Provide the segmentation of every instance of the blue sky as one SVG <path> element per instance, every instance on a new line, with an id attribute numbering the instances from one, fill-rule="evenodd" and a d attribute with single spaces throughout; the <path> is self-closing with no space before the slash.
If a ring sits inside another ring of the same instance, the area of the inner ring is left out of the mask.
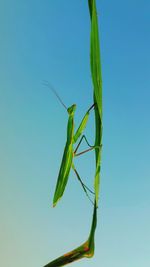
<path id="1" fill-rule="evenodd" d="M 73 173 L 71 173 L 69 183 L 63 198 L 56 208 L 52 210 L 52 199 L 66 137 L 67 113 L 54 97 L 50 90 L 42 85 L 42 80 L 49 80 L 53 85 L 67 106 L 76 103 L 77 107 L 75 120 L 77 126 L 92 102 L 92 89 L 89 59 L 89 30 L 90 24 L 87 1 L 33 1 L 4 0 L 0 4 L 0 31 L 1 35 L 0 50 L 0 120 L 1 124 L 0 139 L 0 208 L 1 212 L 0 229 L 0 265 L 6 267 L 39 267 L 58 256 L 77 246 L 87 238 L 91 221 L 92 207 L 84 195 Z M 150 5 L 149 1 L 103 1 L 97 0 L 100 31 L 102 71 L 103 77 L 103 113 L 104 117 L 103 144 L 103 158 L 102 163 L 100 204 L 98 212 L 98 225 L 96 235 L 96 244 L 95 257 L 89 261 L 85 259 L 72 264 L 72 266 L 135 267 L 147 267 L 150 263 L 149 251 L 150 247 L 150 235 L 149 231 L 150 219 L 149 211 L 150 199 L 150 175 L 149 158 L 150 144 L 149 140 L 150 132 L 149 118 L 150 114 L 150 68 L 149 64 L 150 60 L 150 36 L 149 31 L 150 19 L 149 15 Z M 75 161 L 77 168 L 86 183 L 92 186 L 94 169 L 94 156 L 92 152 Z M 87 138 L 92 144 L 94 132 L 93 113 L 90 118 L 86 131 Z"/>

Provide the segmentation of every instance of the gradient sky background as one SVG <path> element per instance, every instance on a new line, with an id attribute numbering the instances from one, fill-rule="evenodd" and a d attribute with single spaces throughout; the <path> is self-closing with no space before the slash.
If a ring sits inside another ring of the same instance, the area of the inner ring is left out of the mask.
<path id="1" fill-rule="evenodd" d="M 91 223 L 92 207 L 84 195 L 73 173 L 71 173 L 69 183 L 62 201 L 58 205 L 56 209 L 52 209 L 52 199 L 66 137 L 67 113 L 54 97 L 50 90 L 42 85 L 42 79 L 50 80 L 68 107 L 73 103 L 77 103 L 76 120 L 77 126 L 88 107 L 92 104 L 92 89 L 89 60 L 89 28 L 90 24 L 87 1 L 52 0 L 46 1 L 30 0 L 1 0 L 0 5 L 0 120 L 1 127 L 0 139 L 0 266 L 7 267 L 40 267 L 57 257 L 79 245 L 87 238 Z M 145 0 L 121 1 L 117 0 L 111 1 L 97 0 L 97 5 L 100 27 L 102 68 L 103 74 L 103 102 L 104 112 L 103 151 L 100 205 L 98 212 L 98 225 L 96 233 L 96 246 L 95 257 L 90 260 L 84 259 L 69 266 L 116 267 L 146 267 L 150 265 L 150 141 L 150 55 L 149 51 L 150 45 L 150 2 Z M 76 160 L 76 166 L 85 182 L 92 187 L 94 164 L 94 155 L 92 152 Z M 89 142 L 93 143 L 94 128 L 92 111 L 86 132 Z"/>

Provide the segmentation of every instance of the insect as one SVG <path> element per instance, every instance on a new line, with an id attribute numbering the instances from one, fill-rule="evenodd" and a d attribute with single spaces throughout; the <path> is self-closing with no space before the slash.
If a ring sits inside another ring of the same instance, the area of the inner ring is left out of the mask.
<path id="1" fill-rule="evenodd" d="M 65 146 L 61 164 L 59 172 L 57 181 L 54 195 L 53 200 L 53 206 L 55 207 L 58 201 L 60 200 L 64 193 L 68 180 L 71 168 L 73 169 L 84 191 L 91 202 L 93 203 L 93 202 L 89 196 L 88 191 L 94 194 L 94 192 L 89 189 L 83 182 L 73 163 L 73 158 L 83 154 L 96 148 L 94 147 L 96 146 L 91 146 L 88 141 L 85 135 L 82 135 L 83 132 L 87 124 L 87 123 L 89 116 L 90 111 L 94 108 L 95 104 L 94 104 L 88 109 L 83 118 L 76 132 L 75 133 L 74 124 L 74 117 L 76 108 L 76 104 L 74 104 L 68 108 L 66 106 L 62 101 L 61 99 L 55 90 L 50 84 L 49 82 L 45 81 L 44 84 L 50 88 L 56 96 L 60 102 L 67 111 L 69 116 L 68 120 L 67 129 L 67 140 Z M 85 139 L 86 142 L 89 147 L 89 148 L 79 153 L 77 153 L 83 139 Z M 75 150 L 73 148 L 74 144 L 79 140 L 80 137 L 80 140 Z"/>

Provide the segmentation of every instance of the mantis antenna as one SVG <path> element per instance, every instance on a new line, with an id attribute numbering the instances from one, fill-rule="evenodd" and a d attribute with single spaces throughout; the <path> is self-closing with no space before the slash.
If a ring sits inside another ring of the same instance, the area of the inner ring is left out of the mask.
<path id="1" fill-rule="evenodd" d="M 57 92 L 54 88 L 48 81 L 44 80 L 43 83 L 43 85 L 47 86 L 53 93 L 57 98 L 58 100 L 65 109 L 68 110 L 66 106 L 60 97 Z"/>

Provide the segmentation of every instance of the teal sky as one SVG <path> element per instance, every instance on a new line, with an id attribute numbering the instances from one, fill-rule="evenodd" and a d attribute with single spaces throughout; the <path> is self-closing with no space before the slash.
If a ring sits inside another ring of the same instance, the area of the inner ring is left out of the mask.
<path id="1" fill-rule="evenodd" d="M 69 183 L 63 198 L 56 208 L 52 209 L 52 200 L 66 137 L 67 114 L 50 90 L 42 85 L 42 80 L 47 80 L 51 82 L 67 106 L 76 103 L 77 107 L 75 121 L 77 126 L 88 108 L 92 103 L 92 89 L 89 60 L 89 30 L 90 24 L 87 1 L 52 0 L 48 1 L 11 0 L 1 0 L 0 5 L 0 119 L 1 126 L 0 137 L 0 245 L 0 266 L 7 267 L 40 267 L 84 242 L 88 235 L 91 222 L 92 208 L 81 189 L 73 173 L 71 173 Z M 95 257 L 90 260 L 84 259 L 69 266 L 116 267 L 147 267 L 150 263 L 150 214 L 149 210 L 150 202 L 150 164 L 149 160 L 150 146 L 150 103 L 150 55 L 149 51 L 150 43 L 149 27 L 150 23 L 150 2 L 141 0 L 123 1 L 116 0 L 112 1 L 97 0 L 97 5 L 100 29 L 102 70 L 103 78 L 103 117 L 104 121 L 103 140 L 103 158 L 102 163 L 100 203 L 98 213 L 98 225 L 96 233 L 96 244 Z M 94 171 L 94 155 L 92 152 L 76 160 L 76 166 L 85 182 L 92 187 Z M 92 111 L 86 132 L 89 142 L 93 144 L 94 129 Z"/>

